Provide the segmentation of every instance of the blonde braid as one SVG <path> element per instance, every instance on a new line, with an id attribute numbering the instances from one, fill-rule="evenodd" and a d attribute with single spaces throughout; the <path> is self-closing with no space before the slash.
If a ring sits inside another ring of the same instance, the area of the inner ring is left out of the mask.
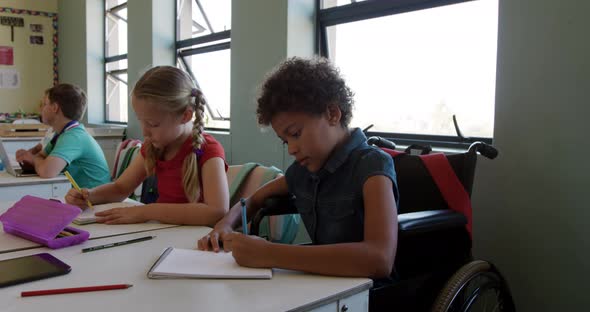
<path id="1" fill-rule="evenodd" d="M 160 149 L 155 148 L 151 142 L 148 142 L 148 143 L 144 145 L 146 146 L 145 151 L 145 159 L 144 163 L 147 176 L 150 176 L 155 174 L 155 170 L 156 164 L 157 159 L 160 159 L 161 153 Z"/>
<path id="2" fill-rule="evenodd" d="M 192 89 L 191 96 L 195 96 L 195 113 L 195 119 L 193 123 L 192 133 L 193 141 L 193 147 L 194 151 L 188 155 L 183 162 L 183 185 L 186 197 L 189 199 L 189 202 L 197 202 L 200 196 L 201 189 L 199 181 L 198 160 L 197 154 L 205 140 L 203 135 L 204 123 L 204 109 L 205 101 L 202 92 L 197 89 Z"/>

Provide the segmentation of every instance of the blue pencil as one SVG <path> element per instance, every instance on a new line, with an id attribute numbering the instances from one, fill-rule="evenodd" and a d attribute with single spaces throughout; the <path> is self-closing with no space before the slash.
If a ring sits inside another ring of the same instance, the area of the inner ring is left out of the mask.
<path id="1" fill-rule="evenodd" d="M 246 204 L 246 200 L 242 198 L 240 200 L 242 208 L 242 225 L 243 233 L 244 235 L 248 235 L 247 219 Z"/>

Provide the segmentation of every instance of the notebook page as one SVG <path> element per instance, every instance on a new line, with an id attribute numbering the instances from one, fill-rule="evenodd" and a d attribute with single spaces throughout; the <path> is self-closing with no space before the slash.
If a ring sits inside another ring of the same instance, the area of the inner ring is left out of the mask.
<path id="1" fill-rule="evenodd" d="M 239 266 L 235 261 L 231 253 L 221 252 L 218 253 L 207 251 L 174 248 L 150 273 L 156 277 L 178 277 L 201 278 L 245 278 L 270 279 L 272 276 L 272 269 L 250 268 Z"/>
<path id="2" fill-rule="evenodd" d="M 88 208 L 81 212 L 72 222 L 79 225 L 84 224 L 95 223 L 97 218 L 95 215 L 95 213 L 103 211 L 114 208 L 130 207 L 134 206 L 143 205 L 142 203 L 134 201 L 132 202 L 125 201 L 123 202 L 111 203 L 105 204 L 93 205 L 93 208 Z"/>

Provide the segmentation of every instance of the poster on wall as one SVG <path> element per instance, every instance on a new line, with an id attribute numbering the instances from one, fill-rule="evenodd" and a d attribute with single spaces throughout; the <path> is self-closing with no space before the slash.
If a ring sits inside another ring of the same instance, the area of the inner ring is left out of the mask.
<path id="1" fill-rule="evenodd" d="M 18 70 L 14 69 L 0 69 L 0 89 L 13 89 L 20 88 L 20 74 Z"/>
<path id="2" fill-rule="evenodd" d="M 41 33 L 43 32 L 43 25 L 41 24 L 30 24 L 30 29 L 32 32 Z"/>
<path id="3" fill-rule="evenodd" d="M 30 36 L 30 44 L 35 45 L 42 45 L 44 44 L 44 40 L 43 36 Z"/>
<path id="4" fill-rule="evenodd" d="M 14 56 L 13 47 L 7 46 L 0 46 L 0 65 L 14 65 Z"/>

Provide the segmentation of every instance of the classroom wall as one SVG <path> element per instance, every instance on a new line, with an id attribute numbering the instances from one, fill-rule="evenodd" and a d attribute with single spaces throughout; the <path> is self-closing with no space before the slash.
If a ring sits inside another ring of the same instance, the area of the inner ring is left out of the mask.
<path id="1" fill-rule="evenodd" d="M 128 91 L 131 92 L 134 85 L 139 79 L 149 68 L 159 65 L 175 65 L 175 52 L 174 48 L 175 40 L 175 5 L 168 0 L 128 0 L 128 33 L 134 35 L 128 35 Z M 130 100 L 129 99 L 128 114 L 128 124 L 127 131 L 128 137 L 133 138 L 143 139 L 142 131 L 133 111 Z"/>
<path id="2" fill-rule="evenodd" d="M 103 63 L 104 55 L 104 4 L 102 0 L 69 1 L 59 0 L 58 5 L 59 15 L 59 46 L 58 46 L 60 82 L 72 83 L 77 85 L 86 91 L 88 99 L 88 110 L 82 119 L 83 123 L 102 123 L 104 119 L 104 67 Z"/>
<path id="3" fill-rule="evenodd" d="M 230 146 L 223 144 L 234 165 L 249 162 L 257 162 L 267 165 L 272 165 L 285 169 L 292 160 L 271 128 L 260 127 L 257 123 L 256 114 L 256 98 L 259 86 L 267 73 L 281 61 L 290 56 L 313 56 L 314 22 L 314 0 L 281 1 L 271 0 L 253 0 L 247 1 L 233 0 L 232 6 L 231 79 L 231 117 Z"/>
<path id="4" fill-rule="evenodd" d="M 589 152 L 586 135 L 589 131 L 586 119 L 589 115 L 590 45 L 586 35 L 590 25 L 586 12 L 590 12 L 590 3 L 583 0 L 524 0 L 516 1 L 500 0 L 496 103 L 494 143 L 500 151 L 500 156 L 493 161 L 480 159 L 473 194 L 474 218 L 474 253 L 476 257 L 492 260 L 508 278 L 519 311 L 580 311 L 588 305 L 583 285 L 590 272 L 585 262 L 590 252 L 588 240 L 590 229 L 585 225 L 590 216 L 584 194 L 589 166 L 583 157 Z M 294 30 L 307 28 L 312 23 L 296 22 L 291 17 L 298 16 L 296 12 L 306 12 L 310 1 L 235 0 L 232 11 L 232 89 L 231 93 L 232 131 L 230 135 L 222 135 L 222 143 L 235 164 L 253 160 L 269 164 L 287 164 L 288 157 L 271 131 L 263 134 L 256 124 L 254 113 L 256 88 L 265 73 L 283 58 L 292 55 L 305 55 L 312 41 L 291 42 L 291 38 L 299 37 Z M 75 59 L 63 65 L 70 71 L 80 70 L 84 63 Z M 71 0 L 59 0 L 61 16 L 61 6 Z M 83 29 L 72 30 L 78 35 Z"/>
<path id="5" fill-rule="evenodd" d="M 52 17 L 0 12 L 1 16 L 19 17 L 24 19 L 24 27 L 14 27 L 14 41 L 11 41 L 11 26 L 0 26 L 0 46 L 7 46 L 13 48 L 14 65 L 0 65 L 0 70 L 17 70 L 19 75 L 21 85 L 17 88 L 0 88 L 0 112 L 8 112 L 12 113 L 21 110 L 28 113 L 38 113 L 39 102 L 43 95 L 44 90 L 52 86 L 54 73 L 53 68 L 53 41 L 54 29 L 52 25 L 53 21 Z M 52 13 L 57 13 L 57 0 L 40 1 L 28 0 L 0 0 L 0 7 L 18 9 L 22 9 Z M 28 38 L 32 35 L 43 37 L 44 44 L 40 45 L 30 43 Z M 31 32 L 30 23 L 39 24 L 43 26 L 42 32 Z"/>
<path id="6" fill-rule="evenodd" d="M 586 311 L 589 301 L 585 285 L 590 274 L 590 249 L 589 204 L 586 197 L 590 167 L 586 158 L 590 151 L 588 142 L 590 107 L 590 43 L 588 39 L 590 2 L 583 0 L 556 1 L 550 0 L 501 0 L 499 10 L 499 30 L 494 143 L 501 153 L 497 160 L 480 162 L 473 196 L 475 256 L 493 260 L 507 277 L 514 294 L 518 311 Z"/>
<path id="7" fill-rule="evenodd" d="M 39 11 L 53 12 L 57 12 L 58 8 L 58 0 L 41 0 L 43 1 L 35 0 L 0 0 L 0 7 L 8 7 L 21 9 L 25 9 Z"/>

